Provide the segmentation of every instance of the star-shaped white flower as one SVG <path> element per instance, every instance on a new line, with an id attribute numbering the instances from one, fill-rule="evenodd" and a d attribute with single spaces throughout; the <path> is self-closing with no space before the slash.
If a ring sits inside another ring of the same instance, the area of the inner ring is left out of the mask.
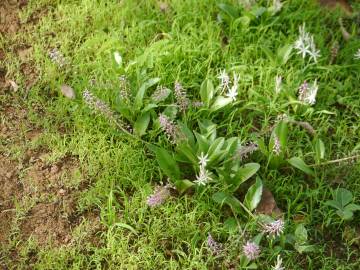
<path id="1" fill-rule="evenodd" d="M 199 157 L 198 155 L 199 164 L 204 167 L 206 167 L 208 161 L 209 161 L 207 153 L 206 156 L 202 151 Z"/>
<path id="2" fill-rule="evenodd" d="M 217 78 L 220 80 L 220 87 L 223 89 L 228 87 L 230 82 L 230 78 L 225 69 L 223 70 L 222 70 Z"/>
<path id="3" fill-rule="evenodd" d="M 318 87 L 316 79 L 315 81 L 312 86 L 311 86 L 309 90 L 309 94 L 304 98 L 304 101 L 311 105 L 314 105 L 316 102 L 316 96 L 318 91 Z"/>
<path id="4" fill-rule="evenodd" d="M 314 43 L 314 38 L 312 35 L 309 41 L 309 48 L 308 53 L 310 57 L 310 59 L 313 59 L 315 63 L 317 62 L 317 58 L 320 57 L 320 51 L 316 49 L 315 42 Z"/>
<path id="5" fill-rule="evenodd" d="M 238 89 L 237 85 L 233 85 L 228 91 L 225 95 L 230 98 L 234 101 L 235 101 L 238 94 L 237 87 Z"/>
<path id="6" fill-rule="evenodd" d="M 309 48 L 310 47 L 306 44 L 305 43 L 303 39 L 299 38 L 295 43 L 294 47 L 299 51 L 297 53 L 302 55 L 303 58 L 305 58 Z"/>
<path id="7" fill-rule="evenodd" d="M 238 88 L 239 76 L 234 73 L 233 76 L 233 84 L 232 86 L 225 95 L 226 96 L 229 98 L 230 98 L 234 101 L 235 101 L 238 94 Z"/>
<path id="8" fill-rule="evenodd" d="M 200 171 L 198 175 L 196 176 L 196 180 L 194 181 L 196 184 L 205 186 L 208 182 L 212 180 L 212 178 L 210 176 L 210 172 L 206 170 L 204 166 L 200 165 Z"/>

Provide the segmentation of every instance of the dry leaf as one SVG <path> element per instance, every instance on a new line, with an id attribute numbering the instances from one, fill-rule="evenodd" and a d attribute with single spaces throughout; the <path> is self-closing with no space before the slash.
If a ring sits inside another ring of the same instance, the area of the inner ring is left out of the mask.
<path id="1" fill-rule="evenodd" d="M 12 80 L 8 80 L 8 82 L 13 90 L 14 92 L 18 92 L 17 91 L 19 88 L 18 84 L 14 81 Z"/>
<path id="2" fill-rule="evenodd" d="M 62 85 L 61 87 L 61 91 L 64 96 L 70 99 L 75 99 L 75 92 L 72 87 L 71 87 L 67 85 Z"/>
<path id="3" fill-rule="evenodd" d="M 256 209 L 256 212 L 262 214 L 268 215 L 272 215 L 275 214 L 276 216 L 280 216 L 282 213 L 282 211 L 278 208 L 275 200 L 270 190 L 264 187 L 260 203 L 259 204 Z"/>

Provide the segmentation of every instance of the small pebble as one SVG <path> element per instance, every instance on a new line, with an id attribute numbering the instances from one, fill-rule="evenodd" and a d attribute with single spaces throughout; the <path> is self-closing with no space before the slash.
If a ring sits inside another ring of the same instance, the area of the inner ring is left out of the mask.
<path id="1" fill-rule="evenodd" d="M 63 189 L 59 189 L 58 194 L 61 196 L 65 196 L 66 192 L 67 191 Z"/>
<path id="2" fill-rule="evenodd" d="M 55 165 L 53 165 L 50 170 L 51 174 L 55 174 L 59 172 L 59 166 Z"/>
<path id="3" fill-rule="evenodd" d="M 72 87 L 71 87 L 68 85 L 62 85 L 61 87 L 61 91 L 64 96 L 70 99 L 75 99 L 76 95 L 75 97 L 75 92 Z"/>
<path id="4" fill-rule="evenodd" d="M 9 172 L 6 174 L 6 178 L 10 179 L 13 175 L 13 172 Z"/>

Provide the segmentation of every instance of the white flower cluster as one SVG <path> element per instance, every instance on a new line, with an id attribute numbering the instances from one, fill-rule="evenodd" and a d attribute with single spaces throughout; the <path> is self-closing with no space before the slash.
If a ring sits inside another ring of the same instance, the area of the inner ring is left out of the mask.
<path id="1" fill-rule="evenodd" d="M 224 69 L 219 75 L 218 78 L 220 81 L 220 87 L 222 91 L 227 90 L 227 94 L 226 92 L 225 96 L 232 99 L 232 101 L 235 101 L 238 94 L 238 90 L 239 76 L 234 73 L 233 74 L 233 79 L 231 88 L 230 86 L 230 77 Z"/>
<path id="2" fill-rule="evenodd" d="M 207 162 L 209 161 L 208 159 L 208 155 L 204 155 L 202 152 L 200 156 L 198 156 L 199 162 L 199 173 L 196 177 L 196 179 L 197 180 L 193 181 L 199 185 L 205 185 L 211 180 L 212 180 L 210 176 L 210 172 L 207 170 L 206 169 Z"/>
<path id="3" fill-rule="evenodd" d="M 306 81 L 299 87 L 298 93 L 298 97 L 299 101 L 307 103 L 310 105 L 314 105 L 316 102 L 316 96 L 318 91 L 318 87 L 316 79 L 313 84 L 309 85 Z"/>
<path id="4" fill-rule="evenodd" d="M 306 32 L 305 28 L 305 24 L 302 25 L 304 26 L 299 27 L 299 36 L 294 45 L 294 48 L 298 50 L 298 54 L 301 54 L 304 59 L 308 54 L 311 60 L 312 59 L 316 62 L 317 62 L 317 58 L 320 57 L 320 51 L 316 49 L 315 43 L 314 40 L 314 36 L 307 32 Z"/>

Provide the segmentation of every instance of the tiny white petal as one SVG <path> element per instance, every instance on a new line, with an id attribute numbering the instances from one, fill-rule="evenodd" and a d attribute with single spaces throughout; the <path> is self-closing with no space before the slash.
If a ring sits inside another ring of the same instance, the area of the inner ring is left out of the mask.
<path id="1" fill-rule="evenodd" d="M 354 58 L 358 60 L 360 60 L 360 50 L 359 48 L 355 54 L 354 53 Z"/>
<path id="2" fill-rule="evenodd" d="M 115 51 L 117 52 L 114 52 L 114 58 L 116 62 L 120 67 L 122 63 L 122 57 L 119 52 Z"/>

